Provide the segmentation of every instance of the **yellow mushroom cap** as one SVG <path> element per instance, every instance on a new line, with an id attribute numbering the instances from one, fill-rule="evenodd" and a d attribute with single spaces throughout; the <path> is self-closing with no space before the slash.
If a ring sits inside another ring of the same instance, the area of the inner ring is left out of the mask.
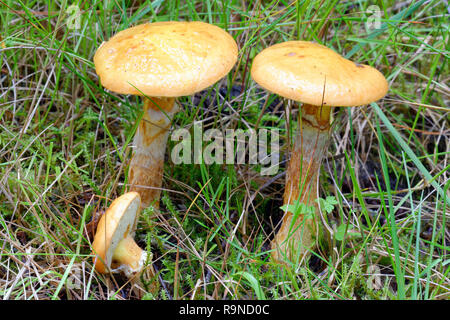
<path id="1" fill-rule="evenodd" d="M 136 192 L 129 192 L 114 200 L 103 216 L 100 218 L 92 245 L 93 251 L 98 257 L 95 266 L 96 270 L 101 273 L 107 273 L 111 265 L 114 252 L 119 242 L 125 238 L 132 232 L 133 227 L 136 215 L 139 211 L 141 202 L 140 195 Z"/>
<path id="2" fill-rule="evenodd" d="M 384 97 L 388 90 L 388 84 L 385 78 L 379 71 L 372 67 L 355 63 L 343 57 L 332 50 L 322 45 L 304 41 L 289 41 L 274 45 L 263 50 L 254 58 L 251 73 L 253 79 L 260 85 L 267 90 L 289 99 L 317 106 L 322 104 L 330 106 L 357 106 L 367 104 Z"/>
<path id="3" fill-rule="evenodd" d="M 157 97 L 175 97 L 189 95 L 202 90 L 218 81 L 230 71 L 237 59 L 238 50 L 237 45 L 232 36 L 219 27 L 203 22 L 188 22 L 170 21 L 143 24 L 121 31 L 100 46 L 94 57 L 96 71 L 100 78 L 101 84 L 108 89 L 118 93 L 126 94 L 145 95 Z"/>

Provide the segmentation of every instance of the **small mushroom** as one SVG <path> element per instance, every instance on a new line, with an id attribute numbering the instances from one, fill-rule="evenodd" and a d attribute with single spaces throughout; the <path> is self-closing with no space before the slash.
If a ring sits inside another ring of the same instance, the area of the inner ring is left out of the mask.
<path id="1" fill-rule="evenodd" d="M 157 279 L 153 268 L 151 264 L 151 252 L 149 257 L 149 254 L 138 246 L 134 240 L 134 236 L 133 227 L 136 216 L 139 212 L 141 203 L 140 195 L 136 192 L 128 192 L 114 200 L 99 221 L 92 246 L 93 252 L 95 255 L 95 269 L 99 272 L 103 274 L 122 272 L 130 279 L 132 283 L 140 285 L 140 277 L 142 276 L 146 283 L 150 283 L 150 291 L 155 293 L 158 287 Z"/>
<path id="2" fill-rule="evenodd" d="M 175 104 L 175 97 L 191 95 L 210 86 L 225 76 L 236 62 L 238 52 L 237 45 L 232 36 L 219 27 L 203 22 L 187 22 L 169 21 L 143 24 L 121 31 L 99 47 L 94 57 L 95 68 L 102 84 L 105 88 L 118 93 L 144 96 L 144 114 L 134 138 L 134 149 L 129 171 L 130 191 L 140 192 L 144 209 L 152 204 L 158 209 L 163 172 L 165 150 L 172 119 L 178 108 Z"/>
<path id="3" fill-rule="evenodd" d="M 254 59 L 251 71 L 252 78 L 265 89 L 286 98 L 303 103 L 299 113 L 299 130 L 297 131 L 286 175 L 286 183 L 283 201 L 285 205 L 294 205 L 295 201 L 308 207 L 315 206 L 315 214 L 309 216 L 302 211 L 295 220 L 291 211 L 285 210 L 281 226 L 272 243 L 272 258 L 277 261 L 297 261 L 313 248 L 316 244 L 318 225 L 318 202 L 318 173 L 329 142 L 330 134 L 330 115 L 333 107 L 347 107 L 364 105 L 382 98 L 388 92 L 388 84 L 384 76 L 377 70 L 367 65 L 355 64 L 323 45 L 302 41 L 289 41 L 274 45 L 263 50 Z"/>

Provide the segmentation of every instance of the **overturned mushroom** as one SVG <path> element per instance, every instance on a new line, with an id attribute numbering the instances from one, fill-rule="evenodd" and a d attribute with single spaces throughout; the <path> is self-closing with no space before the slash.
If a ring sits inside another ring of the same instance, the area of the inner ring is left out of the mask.
<path id="1" fill-rule="evenodd" d="M 94 63 L 102 85 L 108 89 L 118 93 L 144 96 L 144 114 L 134 138 L 134 150 L 129 172 L 130 190 L 140 192 L 143 208 L 152 204 L 158 209 L 163 170 L 164 158 L 168 134 L 173 116 L 178 110 L 175 101 L 176 97 L 191 95 L 210 86 L 226 75 L 236 62 L 238 50 L 236 42 L 228 33 L 216 26 L 201 22 L 176 22 L 172 21 L 143 24 L 133 27 L 120 32 L 101 45 L 94 57 Z"/>
<path id="2" fill-rule="evenodd" d="M 95 255 L 95 267 L 97 271 L 103 274 L 122 272 L 135 284 L 141 284 L 140 277 L 142 276 L 145 283 L 150 283 L 150 291 L 156 292 L 158 285 L 154 270 L 151 264 L 151 255 L 137 245 L 133 238 L 134 234 L 133 227 L 136 216 L 139 212 L 141 203 L 140 195 L 136 192 L 129 192 L 114 200 L 103 216 L 100 218 L 92 246 L 93 252 Z"/>
<path id="3" fill-rule="evenodd" d="M 289 41 L 266 48 L 255 57 L 251 70 L 252 78 L 261 86 L 267 90 L 289 99 L 303 103 L 299 113 L 299 129 L 296 135 L 286 175 L 286 184 L 283 200 L 285 205 L 303 204 L 309 207 L 314 206 L 316 214 L 318 207 L 317 199 L 318 175 L 322 160 L 327 148 L 330 135 L 330 115 L 333 107 L 347 107 L 364 105 L 382 98 L 387 93 L 388 85 L 384 76 L 377 70 L 367 65 L 355 64 L 323 45 L 302 41 Z M 315 214 L 309 216 L 302 211 L 295 220 L 292 212 L 288 208 L 283 217 L 281 226 L 272 243 L 272 257 L 279 261 L 297 261 L 316 245 L 317 221 Z"/>

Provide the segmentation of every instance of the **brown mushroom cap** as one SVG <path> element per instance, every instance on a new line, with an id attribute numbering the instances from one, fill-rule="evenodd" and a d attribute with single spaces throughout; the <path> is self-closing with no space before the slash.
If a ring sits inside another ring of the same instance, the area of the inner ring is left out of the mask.
<path id="1" fill-rule="evenodd" d="M 202 90 L 218 81 L 228 73 L 237 60 L 238 49 L 233 37 L 219 27 L 203 22 L 189 22 L 169 21 L 143 24 L 121 31 L 100 46 L 94 57 L 95 68 L 103 86 L 115 92 L 125 94 L 145 95 L 157 97 L 175 97 L 192 94 Z"/>
<path id="2" fill-rule="evenodd" d="M 129 235 L 132 231 L 136 215 L 139 211 L 141 202 L 139 194 L 136 192 L 129 192 L 114 200 L 103 216 L 100 218 L 92 246 L 94 252 L 98 257 L 95 267 L 98 272 L 103 273 L 107 273 L 109 267 L 110 269 L 114 252 L 118 243 Z"/>
<path id="3" fill-rule="evenodd" d="M 263 50 L 254 58 L 251 73 L 254 80 L 265 89 L 284 97 L 305 103 L 318 106 L 322 104 L 330 106 L 357 106 L 367 104 L 383 97 L 387 93 L 388 84 L 384 76 L 376 69 L 366 65 L 357 64 L 343 57 L 332 50 L 322 45 L 310 42 L 300 41 L 289 41 L 274 45 Z"/>

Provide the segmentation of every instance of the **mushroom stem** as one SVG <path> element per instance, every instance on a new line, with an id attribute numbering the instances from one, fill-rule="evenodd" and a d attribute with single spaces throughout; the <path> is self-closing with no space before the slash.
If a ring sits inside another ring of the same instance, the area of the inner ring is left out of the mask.
<path id="1" fill-rule="evenodd" d="M 146 265 L 148 254 L 147 252 L 141 249 L 130 235 L 128 235 L 119 242 L 113 254 L 112 260 L 112 269 L 121 270 L 133 285 L 133 290 L 140 299 L 143 293 L 141 289 L 145 287 L 141 280 L 141 276 L 147 285 L 149 285 L 149 292 L 156 294 L 159 288 L 155 271 L 152 265 L 150 264 L 144 269 Z"/>
<path id="2" fill-rule="evenodd" d="M 159 208 L 159 200 L 162 182 L 165 151 L 170 127 L 173 115 L 179 110 L 175 103 L 175 98 L 162 98 L 152 97 L 150 98 L 144 98 L 144 115 L 140 123 L 134 138 L 134 145 L 135 147 L 129 170 L 129 179 L 131 186 L 130 191 L 135 191 L 140 194 L 142 201 L 142 207 L 145 208 L 153 204 L 154 208 Z"/>
<path id="3" fill-rule="evenodd" d="M 276 260 L 281 262 L 288 260 L 294 262 L 305 255 L 316 243 L 318 204 L 315 200 L 318 198 L 318 175 L 322 160 L 329 142 L 330 122 L 331 107 L 325 106 L 316 106 L 304 104 L 299 111 L 299 125 L 300 129 L 297 131 L 286 176 L 286 183 L 283 201 L 285 205 L 292 204 L 297 200 L 301 203 L 307 206 L 314 206 L 316 215 L 307 218 L 305 212 L 300 212 L 295 220 L 294 213 L 290 211 L 286 210 L 282 220 L 282 224 L 280 229 L 272 242 L 272 257 Z"/>
<path id="4" fill-rule="evenodd" d="M 120 266 L 125 266 L 125 272 L 128 277 L 131 273 L 136 273 L 141 271 L 147 257 L 147 253 L 138 246 L 132 237 L 129 235 L 121 240 L 118 244 L 113 254 L 113 268 L 116 266 L 120 268 Z"/>

